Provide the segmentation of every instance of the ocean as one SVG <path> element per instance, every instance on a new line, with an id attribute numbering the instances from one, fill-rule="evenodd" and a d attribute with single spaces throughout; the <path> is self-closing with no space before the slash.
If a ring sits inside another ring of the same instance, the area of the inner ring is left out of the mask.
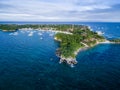
<path id="1" fill-rule="evenodd" d="M 69 65 L 65 64 L 59 64 L 59 59 L 55 54 L 56 49 L 59 47 L 59 43 L 55 41 L 54 42 L 54 38 L 55 32 L 31 30 L 33 31 L 26 30 L 28 31 L 20 31 L 22 30 L 15 32 L 4 32 L 0 31 L 0 90 L 120 90 L 120 44 L 100 44 L 87 50 L 83 51 L 78 54 L 76 58 L 78 62 L 79 63 L 72 68 Z M 90 26 L 93 31 L 100 31 L 104 32 L 104 36 L 109 39 L 118 38 L 120 38 L 120 23 L 98 22 L 45 22 L 11 22 L 0 22 L 0 24 L 79 24 L 86 25 Z"/>

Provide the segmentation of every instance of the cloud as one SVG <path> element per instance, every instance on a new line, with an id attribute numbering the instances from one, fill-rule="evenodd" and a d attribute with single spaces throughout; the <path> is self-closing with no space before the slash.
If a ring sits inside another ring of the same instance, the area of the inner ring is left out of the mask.
<path id="1" fill-rule="evenodd" d="M 120 2 L 119 4 L 118 0 L 109 0 L 109 2 L 104 0 L 0 0 L 0 20 L 3 21 L 39 21 L 120 21 L 120 17 L 119 19 L 120 13 Z M 114 15 L 113 13 L 114 11 Z"/>

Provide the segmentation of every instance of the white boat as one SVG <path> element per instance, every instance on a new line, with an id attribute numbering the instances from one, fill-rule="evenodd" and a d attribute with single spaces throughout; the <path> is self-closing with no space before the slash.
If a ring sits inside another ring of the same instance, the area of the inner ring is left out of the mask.
<path id="1" fill-rule="evenodd" d="M 103 35 L 105 33 L 101 31 L 96 31 L 98 35 Z"/>

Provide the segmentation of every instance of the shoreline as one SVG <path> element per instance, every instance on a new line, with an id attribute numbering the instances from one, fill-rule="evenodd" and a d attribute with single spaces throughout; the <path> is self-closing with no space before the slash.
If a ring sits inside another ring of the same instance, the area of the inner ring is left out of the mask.
<path id="1" fill-rule="evenodd" d="M 98 42 L 98 43 L 92 46 L 85 46 L 81 48 L 78 49 L 74 52 L 75 56 L 79 55 L 77 54 L 83 51 L 93 47 L 100 44 L 116 44 L 113 42 L 111 42 L 107 40 L 103 42 Z M 68 62 L 66 63 L 72 67 L 75 65 L 73 64 L 77 64 L 77 62 L 76 58 L 69 57 L 67 58 L 60 56 L 59 55 L 60 61 L 59 63 Z"/>
<path id="2" fill-rule="evenodd" d="M 24 30 L 22 31 L 27 30 L 32 30 L 30 31 L 34 30 L 43 31 L 48 31 L 56 33 L 60 33 L 69 34 L 73 34 L 71 33 L 66 31 L 54 30 L 50 29 L 48 30 L 40 29 L 36 29 L 24 28 L 26 29 L 22 28 L 24 29 L 17 29 L 20 30 Z"/>
<path id="3" fill-rule="evenodd" d="M 35 30 L 40 31 L 48 31 L 56 33 L 58 33 L 71 34 L 72 36 L 72 33 L 66 31 L 54 30 L 50 29 L 46 30 L 42 29 L 37 28 L 39 29 L 26 28 L 21 28 L 23 29 L 17 29 L 20 31 L 24 31 L 28 30 L 31 31 Z M 0 31 L 7 32 L 14 32 L 18 30 L 2 30 Z"/>
<path id="4" fill-rule="evenodd" d="M 58 56 L 60 59 L 59 63 L 61 63 L 65 62 L 72 67 L 73 67 L 74 64 L 77 64 L 76 56 L 79 55 L 77 54 L 84 50 L 88 50 L 87 49 L 95 46 L 101 44 L 117 44 L 115 42 L 111 42 L 111 41 L 105 39 L 105 41 L 101 42 L 97 42 L 95 45 L 89 46 L 87 44 L 80 42 L 85 46 L 78 49 L 74 52 L 75 58 L 71 57 L 66 58 L 61 55 L 58 55 Z M 38 29 L 27 28 L 23 28 L 21 29 L 17 29 L 21 31 L 23 30 L 24 31 L 28 30 L 31 31 L 36 30 L 41 31 L 45 31 L 54 32 L 55 34 L 58 33 L 70 34 L 74 34 L 67 31 L 54 30 L 50 29 L 45 30 L 43 29 L 38 28 Z M 9 31 L 7 32 L 15 31 L 17 30 L 3 30 L 2 31 L 6 32 Z M 62 40 L 58 40 L 55 36 L 54 39 L 55 40 L 60 42 Z M 90 28 L 90 30 L 91 30 L 91 29 Z"/>
<path id="5" fill-rule="evenodd" d="M 17 30 L 2 30 L 0 31 L 7 32 L 15 32 Z"/>

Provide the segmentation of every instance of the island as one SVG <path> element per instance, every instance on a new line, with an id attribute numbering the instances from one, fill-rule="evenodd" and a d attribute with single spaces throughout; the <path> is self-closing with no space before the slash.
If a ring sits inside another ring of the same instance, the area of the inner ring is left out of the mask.
<path id="1" fill-rule="evenodd" d="M 60 63 L 64 63 L 63 62 L 67 63 L 67 64 L 72 66 L 77 63 L 76 57 L 78 53 L 82 50 L 89 48 L 101 43 L 120 43 L 120 39 L 108 40 L 101 35 L 99 35 L 99 33 L 92 31 L 88 26 L 82 25 L 66 24 L 35 24 L 37 25 L 31 24 L 26 24 L 22 25 L 14 24 L 0 24 L 0 30 L 5 31 L 9 31 L 11 32 L 19 30 L 46 30 L 55 31 L 57 32 L 54 37 L 54 38 L 58 43 L 59 41 L 59 47 L 56 51 L 56 55 L 60 58 Z"/>

